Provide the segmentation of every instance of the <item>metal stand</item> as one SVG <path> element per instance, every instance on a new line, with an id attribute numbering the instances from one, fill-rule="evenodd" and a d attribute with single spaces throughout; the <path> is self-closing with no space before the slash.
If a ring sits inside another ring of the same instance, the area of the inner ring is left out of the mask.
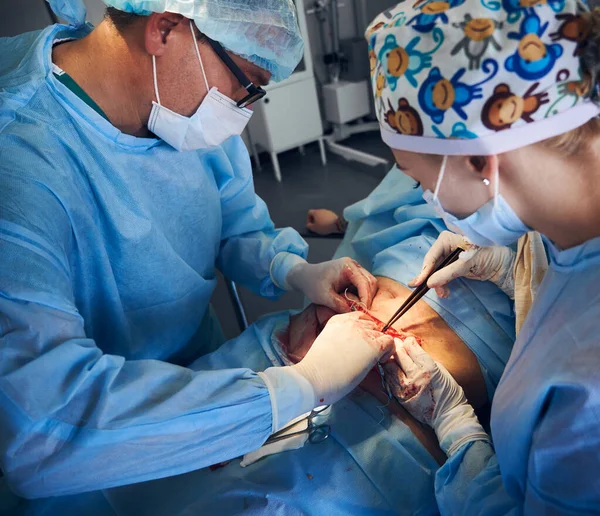
<path id="1" fill-rule="evenodd" d="M 357 161 L 369 166 L 388 165 L 388 160 L 338 143 L 346 139 L 355 134 L 359 134 L 374 131 L 379 131 L 379 124 L 376 122 L 369 122 L 353 125 L 346 124 L 342 125 L 338 124 L 334 125 L 334 132 L 330 135 L 326 137 L 327 146 L 329 151 L 348 160 Z"/>
<path id="2" fill-rule="evenodd" d="M 269 153 L 272 163 L 275 178 L 280 184 L 282 181 L 282 174 L 277 151 Z M 317 140 L 319 146 L 321 161 L 323 166 L 327 166 L 326 142 L 328 147 L 331 144 L 327 141 L 327 137 L 322 137 Z M 260 161 L 257 144 L 256 146 L 252 141 L 250 145 L 252 149 L 253 157 L 258 170 L 262 170 L 262 166 Z M 302 157 L 306 155 L 305 144 L 301 144 L 297 148 Z M 347 149 L 351 152 L 360 152 L 352 149 Z M 338 147 L 345 149 L 342 145 Z M 338 154 L 335 150 L 331 151 Z"/>
<path id="3" fill-rule="evenodd" d="M 388 165 L 388 160 L 365 152 L 354 149 L 341 143 L 352 135 L 379 130 L 379 125 L 376 121 L 356 124 L 333 124 L 333 133 L 325 137 L 328 150 L 337 155 L 349 160 L 357 161 L 369 166 Z M 334 83 L 338 81 L 341 73 L 341 52 L 339 18 L 338 8 L 342 6 L 337 0 L 318 0 L 309 14 L 323 12 L 328 15 L 331 27 L 331 46 L 333 55 L 337 56 L 334 63 L 329 69 L 330 81 Z M 366 28 L 366 2 L 359 1 L 354 3 L 358 31 L 360 32 Z M 364 23 L 364 27 L 359 27 L 360 23 Z"/>

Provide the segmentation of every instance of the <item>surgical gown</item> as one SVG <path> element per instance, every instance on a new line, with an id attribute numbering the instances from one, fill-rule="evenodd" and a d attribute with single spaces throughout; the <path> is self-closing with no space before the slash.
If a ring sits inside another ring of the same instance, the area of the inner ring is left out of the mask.
<path id="1" fill-rule="evenodd" d="M 95 490 L 187 472 L 229 459 L 260 447 L 272 431 L 273 415 L 269 392 L 263 380 L 249 368 L 195 372 L 185 366 L 215 347 L 203 318 L 216 283 L 215 266 L 233 280 L 268 298 L 282 293 L 269 276 L 272 262 L 282 252 L 306 257 L 307 246 L 294 230 L 275 230 L 265 204 L 255 195 L 248 154 L 239 136 L 214 149 L 180 154 L 160 140 L 137 138 L 121 133 L 54 78 L 51 57 L 53 41 L 83 37 L 90 29 L 58 26 L 0 41 L 0 468 L 17 494 L 35 498 Z M 278 411 L 291 411 L 301 396 L 298 385 L 278 385 Z"/>
<path id="2" fill-rule="evenodd" d="M 562 252 L 547 241 L 551 265 L 516 343 L 493 401 L 491 425 L 496 454 L 488 443 L 479 441 L 468 444 L 458 450 L 438 472 L 436 480 L 436 496 L 442 514 L 533 514 L 600 514 L 600 237 L 579 246 Z"/>

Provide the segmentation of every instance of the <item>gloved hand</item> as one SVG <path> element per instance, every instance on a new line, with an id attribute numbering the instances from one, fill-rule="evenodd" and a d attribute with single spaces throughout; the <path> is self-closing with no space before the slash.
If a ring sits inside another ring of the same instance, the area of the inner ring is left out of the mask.
<path id="1" fill-rule="evenodd" d="M 360 312 L 353 312 L 348 314 L 338 315 L 331 318 L 302 361 L 291 367 L 309 381 L 314 391 L 315 399 L 314 406 L 333 404 L 353 390 L 382 358 L 387 360 L 394 350 L 393 338 L 378 331 L 374 322 Z"/>
<path id="2" fill-rule="evenodd" d="M 385 380 L 395 398 L 419 421 L 432 427 L 436 433 L 442 449 L 449 456 L 468 442 L 478 440 L 489 440 L 488 436 L 480 425 L 472 407 L 467 402 L 463 390 L 445 368 L 433 360 L 419 345 L 412 336 L 403 341 L 395 339 L 395 361 L 390 361 L 384 364 Z"/>
<path id="3" fill-rule="evenodd" d="M 509 297 L 514 298 L 514 277 L 513 270 L 516 253 L 509 248 L 504 246 L 486 247 L 480 247 L 473 244 L 465 237 L 448 231 L 443 231 L 424 258 L 422 272 L 407 285 L 411 287 L 419 286 L 438 264 L 457 248 L 460 247 L 465 250 L 456 262 L 434 274 L 426 283 L 430 288 L 434 288 L 439 297 L 445 297 L 449 295 L 448 283 L 457 278 L 461 277 L 483 281 L 491 281 L 501 288 Z"/>
<path id="4" fill-rule="evenodd" d="M 344 234 L 346 229 L 347 223 L 340 217 L 332 211 L 324 209 L 316 209 L 312 210 L 309 210 L 307 218 L 307 229 L 319 235 L 340 234 Z"/>
<path id="5" fill-rule="evenodd" d="M 351 311 L 343 294 L 347 288 L 356 288 L 361 302 L 369 309 L 377 290 L 377 279 L 355 261 L 348 258 L 344 258 L 318 264 L 299 263 L 292 268 L 288 274 L 286 281 L 292 289 L 302 292 L 313 303 L 329 307 L 339 313 L 343 313 Z"/>

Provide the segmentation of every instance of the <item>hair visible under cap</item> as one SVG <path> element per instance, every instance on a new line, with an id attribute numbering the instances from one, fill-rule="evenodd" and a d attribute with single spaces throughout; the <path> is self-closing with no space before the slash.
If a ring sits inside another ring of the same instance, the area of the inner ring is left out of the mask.
<path id="1" fill-rule="evenodd" d="M 587 157 L 600 136 L 600 118 L 595 118 L 578 128 L 563 134 L 541 142 L 539 145 L 554 151 L 567 158 L 570 158 L 575 156 L 583 158 Z"/>
<path id="2" fill-rule="evenodd" d="M 119 32 L 122 32 L 132 25 L 140 19 L 144 17 L 133 13 L 128 13 L 120 10 L 113 7 L 107 7 L 105 13 L 105 17 L 116 27 Z"/>
<path id="3" fill-rule="evenodd" d="M 579 95 L 588 96 L 600 103 L 600 92 L 598 88 L 600 83 L 600 8 L 597 8 L 583 16 L 587 26 L 583 30 L 585 37 L 581 52 L 582 66 L 585 78 L 580 84 L 572 83 L 573 92 Z M 557 152 L 568 158 L 575 156 L 586 157 L 600 136 L 600 118 L 595 118 L 578 128 L 541 142 L 540 145 Z"/>

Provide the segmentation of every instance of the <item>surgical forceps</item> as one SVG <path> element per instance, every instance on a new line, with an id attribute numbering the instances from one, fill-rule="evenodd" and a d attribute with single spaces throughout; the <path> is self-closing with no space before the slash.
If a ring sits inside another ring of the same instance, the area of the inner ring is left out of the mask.
<path id="1" fill-rule="evenodd" d="M 326 406 L 322 408 L 312 410 L 307 417 L 291 424 L 275 433 L 266 441 L 265 445 L 271 444 L 293 437 L 305 434 L 308 434 L 308 441 L 312 444 L 318 444 L 323 442 L 330 436 L 331 430 L 330 425 L 320 425 L 315 423 L 314 419 L 320 415 L 330 407 Z M 307 428 L 303 430 L 288 434 L 284 434 L 289 430 L 303 421 L 307 421 Z"/>
<path id="2" fill-rule="evenodd" d="M 402 305 L 390 319 L 387 324 L 383 327 L 382 332 L 384 333 L 394 324 L 411 308 L 430 290 L 426 283 L 433 274 L 457 261 L 461 252 L 465 251 L 461 248 L 457 248 L 437 267 L 429 274 L 422 284 L 417 287 L 408 297 Z"/>

